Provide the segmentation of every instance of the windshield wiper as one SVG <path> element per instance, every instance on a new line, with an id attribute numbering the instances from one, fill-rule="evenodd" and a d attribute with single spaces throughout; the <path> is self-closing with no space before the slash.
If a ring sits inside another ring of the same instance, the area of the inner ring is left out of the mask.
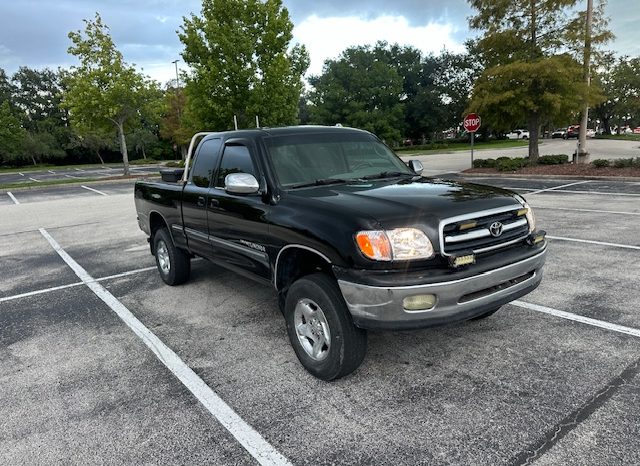
<path id="1" fill-rule="evenodd" d="M 415 176 L 414 174 L 405 172 L 393 171 L 385 171 L 377 174 L 367 175 L 360 178 L 366 180 L 379 179 L 390 178 L 402 176 Z"/>
<path id="2" fill-rule="evenodd" d="M 313 181 L 291 185 L 286 187 L 288 189 L 293 189 L 306 187 L 317 186 L 322 186 L 336 184 L 341 184 L 349 181 L 345 179 L 333 178 L 328 178 L 326 179 L 317 179 Z"/>

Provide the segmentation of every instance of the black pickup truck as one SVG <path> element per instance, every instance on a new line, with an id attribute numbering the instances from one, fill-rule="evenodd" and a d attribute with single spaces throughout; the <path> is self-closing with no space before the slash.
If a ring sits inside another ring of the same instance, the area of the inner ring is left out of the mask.
<path id="1" fill-rule="evenodd" d="M 186 161 L 187 170 L 162 170 L 162 182 L 138 181 L 134 190 L 139 226 L 148 236 L 161 278 L 169 285 L 178 285 L 189 279 L 191 258 L 198 256 L 275 288 L 291 342 L 302 365 L 315 376 L 328 381 L 349 374 L 360 365 L 366 353 L 367 329 L 413 329 L 487 317 L 503 305 L 532 291 L 541 281 L 546 252 L 545 232 L 536 230 L 532 210 L 521 196 L 504 189 L 423 177 L 420 161 L 403 162 L 372 133 L 348 128 L 306 126 L 197 134 L 202 138 L 194 153 L 195 136 Z"/>

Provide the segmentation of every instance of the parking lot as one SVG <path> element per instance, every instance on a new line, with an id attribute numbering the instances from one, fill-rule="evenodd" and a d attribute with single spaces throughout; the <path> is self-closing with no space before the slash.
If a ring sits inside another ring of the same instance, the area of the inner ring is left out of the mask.
<path id="1" fill-rule="evenodd" d="M 639 464 L 640 456 L 640 182 L 504 178 L 466 178 L 470 181 L 514 189 L 526 197 L 536 213 L 538 227 L 548 232 L 549 254 L 541 287 L 488 319 L 435 329 L 370 333 L 367 359 L 353 375 L 328 384 L 314 378 L 301 367 L 290 345 L 274 291 L 202 260 L 194 261 L 191 281 L 179 287 L 166 287 L 159 277 L 144 235 L 137 227 L 132 182 L 46 188 L 0 194 L 0 358 L 0 464 L 30 463 L 297 464 Z"/>
<path id="2" fill-rule="evenodd" d="M 17 183 L 35 186 L 39 183 L 63 180 L 70 181 L 91 178 L 108 178 L 122 175 L 124 170 L 120 167 L 102 166 L 104 167 L 94 167 L 56 168 L 33 171 L 22 171 L 0 172 L 0 185 Z M 130 166 L 130 171 L 132 175 L 142 175 L 157 174 L 157 166 L 146 165 L 144 166 Z"/>

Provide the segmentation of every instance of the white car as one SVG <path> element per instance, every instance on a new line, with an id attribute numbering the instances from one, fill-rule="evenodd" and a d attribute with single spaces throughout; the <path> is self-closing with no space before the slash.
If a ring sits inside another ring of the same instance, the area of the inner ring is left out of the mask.
<path id="1" fill-rule="evenodd" d="M 512 131 L 506 135 L 507 139 L 529 139 L 529 131 L 527 130 L 521 129 L 517 129 Z"/>
<path id="2" fill-rule="evenodd" d="M 586 137 L 591 138 L 592 138 L 596 136 L 596 131 L 593 129 L 588 128 L 586 131 Z"/>

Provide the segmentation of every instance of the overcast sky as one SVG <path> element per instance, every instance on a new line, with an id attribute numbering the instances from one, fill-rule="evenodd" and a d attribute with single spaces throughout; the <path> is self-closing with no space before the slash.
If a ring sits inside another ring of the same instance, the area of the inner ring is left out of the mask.
<path id="1" fill-rule="evenodd" d="M 66 52 L 69 45 L 67 32 L 83 28 L 82 18 L 92 18 L 97 10 L 111 29 L 113 38 L 127 61 L 135 63 L 154 79 L 165 82 L 175 76 L 175 69 L 171 62 L 180 57 L 181 47 L 176 31 L 182 23 L 182 17 L 192 12 L 199 14 L 201 2 L 196 0 L 0 0 L 0 67 L 12 74 L 21 65 L 37 68 L 47 67 L 70 66 L 75 62 Z M 374 43 L 378 40 L 412 45 L 426 52 L 438 52 L 444 47 L 453 51 L 463 51 L 463 41 L 472 36 L 467 25 L 467 17 L 472 13 L 465 0 L 323 0 L 319 1 L 299 0 L 283 0 L 294 21 L 294 40 L 307 46 L 311 59 L 310 74 L 320 73 L 324 59 L 335 57 L 348 46 Z M 617 38 L 609 47 L 620 54 L 640 56 L 640 0 L 609 0 L 607 12 L 611 19 L 610 26 Z"/>

